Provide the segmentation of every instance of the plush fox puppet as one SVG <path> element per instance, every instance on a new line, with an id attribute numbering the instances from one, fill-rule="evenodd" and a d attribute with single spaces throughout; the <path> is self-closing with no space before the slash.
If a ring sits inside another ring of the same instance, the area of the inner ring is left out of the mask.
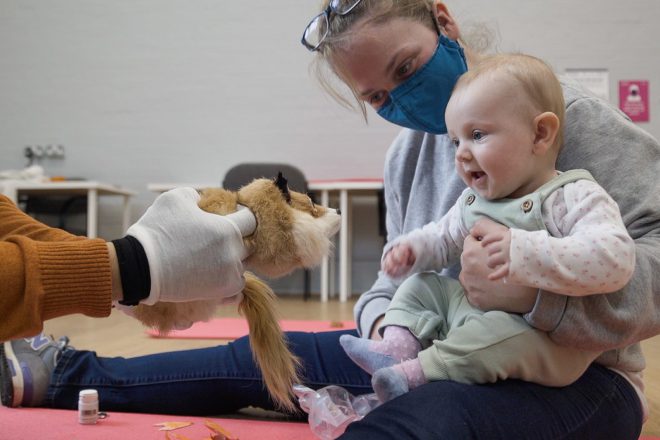
<path id="1" fill-rule="evenodd" d="M 233 298 L 238 302 L 238 308 L 248 321 L 250 342 L 255 360 L 261 371 L 267 389 L 278 406 L 286 410 L 293 410 L 295 406 L 292 402 L 292 385 L 299 382 L 297 369 L 300 362 L 289 350 L 278 320 L 274 293 L 269 286 L 247 270 L 269 278 L 281 277 L 300 267 L 308 268 L 318 265 L 324 256 L 328 255 L 331 249 L 331 237 L 339 230 L 340 216 L 336 210 L 317 205 L 307 195 L 290 190 L 285 179 L 280 173 L 276 179 L 257 179 L 235 192 L 218 188 L 212 188 L 201 191 L 200 209 L 220 215 L 234 215 L 238 212 L 255 216 L 256 228 L 243 238 L 246 256 L 243 261 L 245 285 Z M 173 329 L 189 327 L 193 322 L 211 319 L 219 305 L 228 303 L 225 298 L 212 301 L 195 301 L 179 303 L 159 302 L 153 305 L 140 304 L 128 312 L 146 325 L 165 333 Z"/>

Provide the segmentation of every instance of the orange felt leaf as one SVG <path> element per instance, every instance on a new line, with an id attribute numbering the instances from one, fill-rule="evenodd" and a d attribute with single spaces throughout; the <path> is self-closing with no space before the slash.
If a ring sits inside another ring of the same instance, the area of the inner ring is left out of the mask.
<path id="1" fill-rule="evenodd" d="M 190 438 L 181 434 L 175 433 L 174 432 L 170 433 L 171 432 L 167 431 L 165 433 L 166 440 L 191 440 Z"/>
<path id="2" fill-rule="evenodd" d="M 210 429 L 216 433 L 222 435 L 222 437 L 216 436 L 211 437 L 215 440 L 239 440 L 238 438 L 233 436 L 230 432 L 223 428 L 217 423 L 213 422 L 209 420 L 205 420 L 205 425 Z"/>
<path id="3" fill-rule="evenodd" d="M 153 425 L 155 426 L 160 426 L 159 432 L 160 431 L 170 431 L 182 428 L 193 425 L 193 422 L 163 422 L 159 423 Z"/>

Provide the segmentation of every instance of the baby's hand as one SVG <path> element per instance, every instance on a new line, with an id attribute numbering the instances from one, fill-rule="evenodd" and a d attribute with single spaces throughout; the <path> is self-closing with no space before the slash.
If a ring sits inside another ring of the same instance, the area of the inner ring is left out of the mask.
<path id="1" fill-rule="evenodd" d="M 509 273 L 510 258 L 511 233 L 509 228 L 501 224 L 495 222 L 489 219 L 482 219 L 476 222 L 471 232 L 471 235 L 480 237 L 481 245 L 486 249 L 488 256 L 487 265 L 490 268 L 495 270 L 489 274 L 488 278 L 493 281 L 506 277 Z"/>
<path id="2" fill-rule="evenodd" d="M 414 264 L 416 259 L 413 249 L 409 244 L 401 243 L 392 247 L 383 259 L 382 266 L 382 270 L 389 276 L 393 278 L 397 278 L 407 273 Z"/>

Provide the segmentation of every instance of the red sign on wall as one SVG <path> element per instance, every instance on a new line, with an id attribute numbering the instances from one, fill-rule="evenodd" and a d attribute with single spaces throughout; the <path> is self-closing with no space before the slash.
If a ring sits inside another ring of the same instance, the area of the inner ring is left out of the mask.
<path id="1" fill-rule="evenodd" d="M 649 82 L 646 80 L 628 80 L 624 81 L 619 81 L 619 108 L 630 117 L 633 122 L 649 122 L 650 117 L 649 113 Z"/>

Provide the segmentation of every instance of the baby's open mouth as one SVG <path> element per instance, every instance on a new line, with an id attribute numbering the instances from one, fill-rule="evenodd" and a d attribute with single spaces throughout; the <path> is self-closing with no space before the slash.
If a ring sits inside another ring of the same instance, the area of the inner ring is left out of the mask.
<path id="1" fill-rule="evenodd" d="M 475 172 L 471 172 L 471 176 L 474 180 L 478 180 L 486 175 L 484 174 L 486 173 L 479 171 Z"/>

